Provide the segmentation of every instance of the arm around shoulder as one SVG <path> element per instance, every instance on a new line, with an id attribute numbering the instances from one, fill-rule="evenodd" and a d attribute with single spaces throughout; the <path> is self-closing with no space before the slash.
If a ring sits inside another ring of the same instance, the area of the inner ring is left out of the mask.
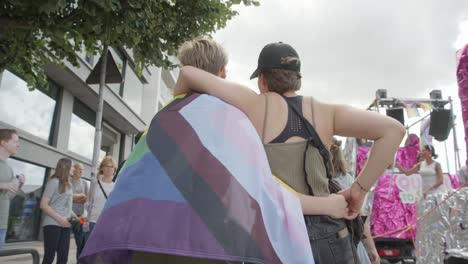
<path id="1" fill-rule="evenodd" d="M 176 90 L 185 90 L 189 89 L 201 93 L 205 93 L 217 97 L 226 102 L 240 109 L 248 115 L 252 112 L 252 108 L 256 106 L 262 97 L 252 90 L 240 84 L 226 80 L 197 68 L 190 66 L 184 66 L 180 68 L 179 75 L 176 85 Z"/>

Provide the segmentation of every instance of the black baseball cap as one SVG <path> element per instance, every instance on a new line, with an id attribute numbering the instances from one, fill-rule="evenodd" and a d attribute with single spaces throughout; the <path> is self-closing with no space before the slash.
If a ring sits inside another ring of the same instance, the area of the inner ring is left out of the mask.
<path id="1" fill-rule="evenodd" d="M 294 48 L 288 44 L 280 42 L 275 43 L 271 43 L 265 46 L 260 53 L 258 60 L 258 64 L 257 68 L 253 73 L 250 78 L 251 79 L 258 77 L 261 70 L 268 69 L 280 69 L 289 70 L 293 71 L 300 72 L 300 61 L 296 64 L 282 64 L 282 58 L 288 57 L 294 57 L 299 58 L 298 54 Z"/>

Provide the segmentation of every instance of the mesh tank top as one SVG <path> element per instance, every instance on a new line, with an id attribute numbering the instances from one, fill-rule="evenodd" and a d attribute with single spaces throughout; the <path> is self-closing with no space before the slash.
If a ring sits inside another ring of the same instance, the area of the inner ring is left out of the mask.
<path id="1" fill-rule="evenodd" d="M 312 146 L 306 147 L 309 142 L 305 141 L 286 143 L 272 143 L 264 144 L 265 151 L 273 174 L 291 187 L 296 191 L 305 194 L 309 194 L 308 186 L 305 177 L 304 167 L 307 172 L 307 179 L 312 189 L 314 196 L 327 196 L 330 194 L 328 188 L 328 180 L 325 165 L 318 149 Z M 262 136 L 262 142 L 264 141 L 266 124 L 268 112 L 268 95 L 265 94 L 265 113 Z M 307 150 L 305 158 L 304 153 L 307 147 Z M 306 129 L 303 125 L 302 130 Z"/>

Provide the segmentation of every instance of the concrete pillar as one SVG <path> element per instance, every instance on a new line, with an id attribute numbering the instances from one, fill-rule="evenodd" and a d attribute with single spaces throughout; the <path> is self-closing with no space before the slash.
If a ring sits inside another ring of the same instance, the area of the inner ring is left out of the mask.
<path id="1" fill-rule="evenodd" d="M 61 151 L 66 152 L 68 149 L 68 144 L 70 135 L 71 119 L 73 111 L 73 104 L 74 98 L 72 94 L 68 91 L 66 89 L 62 89 L 59 97 L 57 101 L 57 108 L 56 122 L 54 131 L 54 135 L 52 145 Z"/>

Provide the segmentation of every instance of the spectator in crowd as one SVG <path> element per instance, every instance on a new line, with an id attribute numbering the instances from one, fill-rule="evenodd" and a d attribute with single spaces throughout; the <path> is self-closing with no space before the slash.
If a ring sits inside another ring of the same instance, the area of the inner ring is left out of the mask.
<path id="1" fill-rule="evenodd" d="M 91 233 L 93 228 L 99 217 L 109 196 L 112 191 L 114 187 L 114 183 L 112 180 L 116 172 L 117 168 L 116 163 L 111 156 L 106 156 L 101 162 L 99 168 L 99 174 L 97 180 L 97 185 L 94 190 L 94 194 L 92 203 L 91 210 L 89 217 L 89 233 Z"/>
<path id="2" fill-rule="evenodd" d="M 85 208 L 84 204 L 86 203 L 89 189 L 86 180 L 82 179 L 83 169 L 83 165 L 77 162 L 74 166 L 74 172 L 71 179 L 72 186 L 73 192 L 73 204 L 72 209 L 75 214 L 79 218 L 85 215 Z M 80 222 L 77 218 L 75 221 L 72 221 L 72 230 L 77 248 L 76 253 L 77 261 L 83 248 L 84 242 L 84 234 L 82 226 Z"/>
<path id="3" fill-rule="evenodd" d="M 364 234 L 365 238 L 359 243 L 357 247 L 357 251 L 361 264 L 380 264 L 380 256 L 379 256 L 371 233 L 370 226 L 369 218 L 366 216 L 370 215 L 361 211 L 361 215 L 365 215 L 364 224 Z M 346 163 L 343 157 L 341 147 L 341 141 L 334 138 L 331 146 L 330 151 L 332 155 L 332 160 L 334 171 L 334 178 L 343 188 L 347 188 L 353 184 L 354 178 L 347 172 L 347 168 Z M 365 243 L 369 252 L 368 252 L 364 246 L 363 242 Z"/>
<path id="4" fill-rule="evenodd" d="M 44 211 L 45 215 L 43 222 L 44 244 L 44 253 L 43 264 L 48 264 L 53 263 L 55 256 L 57 252 L 57 264 L 63 264 L 67 263 L 69 250 L 71 227 L 69 220 L 72 216 L 76 217 L 72 210 L 73 196 L 72 186 L 70 181 L 70 177 L 73 173 L 72 161 L 67 158 L 63 158 L 58 161 L 55 172 L 47 183 L 40 204 L 40 208 Z"/>
<path id="5" fill-rule="evenodd" d="M 398 163 L 396 163 L 396 167 L 403 173 L 408 176 L 417 173 L 421 175 L 423 186 L 423 194 L 425 198 L 428 194 L 440 191 L 446 191 L 447 189 L 444 183 L 444 178 L 441 167 L 440 163 L 435 160 L 438 156 L 435 152 L 434 146 L 430 145 L 425 145 L 423 149 L 420 154 L 421 161 L 408 170 Z"/>
<path id="6" fill-rule="evenodd" d="M 6 161 L 9 157 L 16 154 L 19 148 L 19 138 L 16 130 L 10 129 L 0 129 L 0 248 L 4 245 L 7 231 L 10 203 L 11 200 L 21 188 L 24 183 L 25 179 L 23 175 L 19 175 L 16 180 L 13 171 Z"/>

